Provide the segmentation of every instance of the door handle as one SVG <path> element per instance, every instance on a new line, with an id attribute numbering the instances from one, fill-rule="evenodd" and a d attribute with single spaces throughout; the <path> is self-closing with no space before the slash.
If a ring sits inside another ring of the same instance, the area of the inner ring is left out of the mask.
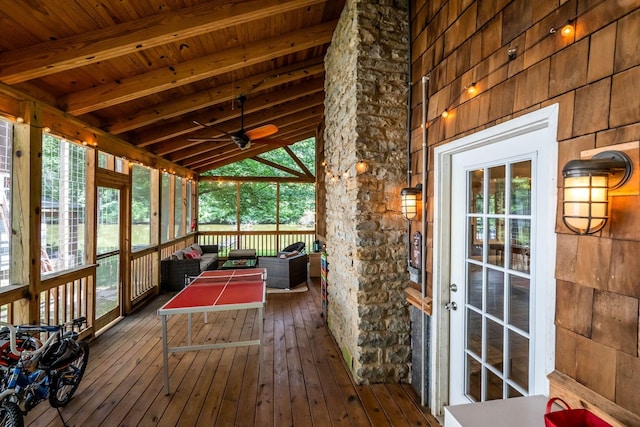
<path id="1" fill-rule="evenodd" d="M 456 302 L 453 302 L 453 301 L 446 304 L 445 304 L 444 308 L 449 311 L 455 311 L 457 310 L 457 306 Z"/>

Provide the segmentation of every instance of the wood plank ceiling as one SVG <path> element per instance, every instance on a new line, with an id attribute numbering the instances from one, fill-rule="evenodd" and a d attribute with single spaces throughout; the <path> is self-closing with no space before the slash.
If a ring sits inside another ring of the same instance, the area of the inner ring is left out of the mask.
<path id="1" fill-rule="evenodd" d="M 27 1 L 0 0 L 0 81 L 142 149 L 200 173 L 313 136 L 323 113 L 324 57 L 338 18 L 344 6 L 344 0 L 34 0 Z M 254 140 L 247 149 L 241 149 L 229 136 L 241 129 L 241 110 L 238 99 L 246 96 L 244 107 L 244 129 L 249 130 L 268 124 L 275 124 L 279 130 L 268 138 Z"/>

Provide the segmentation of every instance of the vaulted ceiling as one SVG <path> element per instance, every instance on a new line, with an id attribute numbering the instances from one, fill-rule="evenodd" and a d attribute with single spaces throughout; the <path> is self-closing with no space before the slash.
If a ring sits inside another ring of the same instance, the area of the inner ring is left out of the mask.
<path id="1" fill-rule="evenodd" d="M 200 173 L 313 136 L 323 115 L 324 57 L 337 21 L 344 6 L 344 0 L 27 0 L 0 0 L 0 78 L 1 82 L 142 149 Z M 240 97 L 244 97 L 244 129 L 249 131 L 267 124 L 275 124 L 279 130 L 269 137 L 252 141 L 248 148 L 242 149 L 230 137 L 241 128 Z"/>

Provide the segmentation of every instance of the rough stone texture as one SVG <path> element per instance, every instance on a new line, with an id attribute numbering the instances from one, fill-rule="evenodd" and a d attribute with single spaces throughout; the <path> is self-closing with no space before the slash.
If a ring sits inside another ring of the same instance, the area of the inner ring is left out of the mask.
<path id="1" fill-rule="evenodd" d="M 410 354 L 410 319 L 403 292 L 408 280 L 406 269 L 406 222 L 401 218 L 399 192 L 406 184 L 407 134 L 408 51 L 407 3 L 392 0 L 372 1 L 348 0 L 326 57 L 324 154 L 326 162 L 326 238 L 330 265 L 328 323 L 358 384 L 408 381 Z M 362 160 L 368 165 L 365 172 L 357 173 L 354 164 Z"/>

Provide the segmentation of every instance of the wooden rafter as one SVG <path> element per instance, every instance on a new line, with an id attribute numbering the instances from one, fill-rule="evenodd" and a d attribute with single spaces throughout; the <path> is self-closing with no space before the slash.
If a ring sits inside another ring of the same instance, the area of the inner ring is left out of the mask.
<path id="1" fill-rule="evenodd" d="M 173 121 L 164 126 L 158 126 L 154 129 L 144 132 L 145 140 L 141 140 L 138 146 L 147 146 L 203 129 L 203 128 L 193 122 L 208 124 L 212 122 L 215 117 L 215 125 L 219 128 L 220 124 L 240 117 L 240 111 L 238 107 L 232 108 L 231 103 L 217 104 L 215 112 L 205 112 L 181 117 L 179 122 Z M 271 114 L 272 108 L 281 104 L 297 100 L 309 95 L 323 91 L 323 79 L 313 79 L 295 86 L 289 87 L 275 93 L 258 95 L 245 103 L 245 116 L 268 108 Z M 319 95 L 308 101 L 317 105 L 318 100 L 322 103 L 323 95 Z M 209 137 L 211 133 L 222 134 L 214 129 L 208 128 L 204 130 Z M 167 153 L 171 152 L 156 146 L 157 152 Z M 187 137 L 198 137 L 193 135 Z"/>
<path id="2" fill-rule="evenodd" d="M 85 114 L 100 109 L 126 102 L 158 92 L 205 79 L 243 67 L 253 65 L 300 51 L 323 45 L 330 42 L 337 21 L 330 21 L 299 31 L 258 41 L 250 45 L 225 50 L 200 58 L 183 62 L 168 68 L 163 68 L 70 94 L 61 98 L 58 103 L 68 112 L 74 115 Z"/>
<path id="3" fill-rule="evenodd" d="M 118 134 L 156 123 L 161 120 L 165 120 L 173 118 L 234 99 L 240 93 L 245 93 L 255 88 L 266 90 L 304 78 L 322 75 L 324 71 L 323 58 L 319 57 L 302 63 L 298 63 L 272 71 L 253 75 L 244 79 L 212 88 L 204 91 L 170 100 L 162 104 L 143 109 L 132 115 L 116 119 L 111 124 L 104 123 L 103 127 L 108 128 L 111 133 Z M 137 145 L 142 147 L 170 138 L 172 135 L 166 136 L 152 128 L 151 128 L 145 131 L 142 137 Z M 201 122 L 207 120 L 195 118 Z"/>
<path id="4" fill-rule="evenodd" d="M 125 55 L 153 47 L 256 20 L 295 9 L 310 6 L 327 0 L 256 0 L 243 2 L 238 0 L 220 0 L 195 6 L 84 33 L 58 40 L 44 42 L 27 48 L 0 53 L 0 63 L 4 65 L 0 71 L 0 79 L 7 84 L 13 84 Z"/>
<path id="5" fill-rule="evenodd" d="M 155 152 L 174 161 L 179 161 L 200 153 L 207 150 L 212 145 L 206 142 L 200 142 L 188 141 L 187 138 L 225 138 L 224 134 L 213 129 L 206 129 L 199 132 L 186 136 L 175 138 L 169 141 L 165 141 L 153 147 Z M 275 117 L 261 113 L 260 119 L 247 118 L 250 123 L 249 128 L 267 124 L 274 124 L 279 127 L 310 120 L 317 120 L 321 114 L 320 104 L 312 104 L 311 108 L 307 108 L 300 111 L 295 111 L 292 106 L 293 114 L 287 115 L 280 117 Z M 238 128 L 223 127 L 222 129 L 230 133 L 238 130 Z M 306 106 L 306 103 L 300 102 L 297 105 Z M 274 136 L 281 138 L 279 133 Z"/>

